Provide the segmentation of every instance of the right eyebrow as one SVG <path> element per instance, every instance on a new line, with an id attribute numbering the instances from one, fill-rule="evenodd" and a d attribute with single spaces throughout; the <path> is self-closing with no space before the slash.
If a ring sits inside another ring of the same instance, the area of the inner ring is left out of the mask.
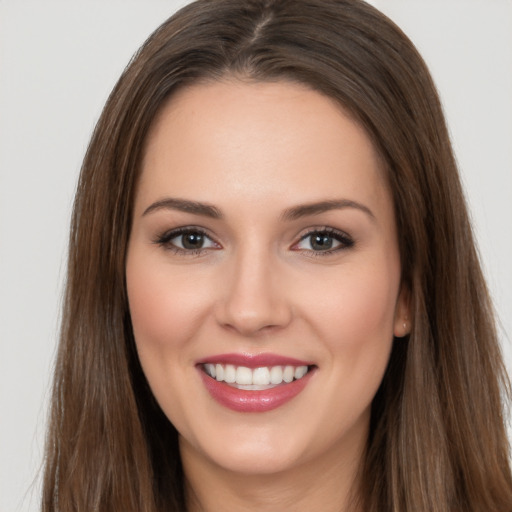
<path id="1" fill-rule="evenodd" d="M 221 219 L 223 216 L 219 209 L 212 205 L 205 203 L 176 198 L 164 198 L 153 203 L 145 209 L 142 215 L 143 216 L 155 211 L 163 209 L 182 211 L 188 213 L 204 216 L 216 219 Z"/>
<path id="2" fill-rule="evenodd" d="M 336 199 L 334 200 L 327 200 L 314 203 L 309 203 L 296 206 L 288 209 L 283 213 L 282 218 L 285 220 L 295 220 L 307 216 L 320 214 L 331 210 L 349 208 L 353 208 L 366 214 L 372 221 L 376 220 L 375 216 L 371 210 L 365 205 L 355 201 L 346 199 Z"/>

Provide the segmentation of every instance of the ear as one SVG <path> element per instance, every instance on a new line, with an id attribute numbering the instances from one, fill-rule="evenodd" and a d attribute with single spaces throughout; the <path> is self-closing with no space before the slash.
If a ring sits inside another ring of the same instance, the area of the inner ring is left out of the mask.
<path id="1" fill-rule="evenodd" d="M 406 285 L 402 284 L 400 290 L 396 304 L 394 320 L 394 336 L 400 338 L 407 336 L 411 331 L 410 295 L 409 289 Z"/>

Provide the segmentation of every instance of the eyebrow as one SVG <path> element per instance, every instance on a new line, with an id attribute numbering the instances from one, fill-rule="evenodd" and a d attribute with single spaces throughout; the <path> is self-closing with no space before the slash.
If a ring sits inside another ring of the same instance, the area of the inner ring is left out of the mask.
<path id="1" fill-rule="evenodd" d="M 329 211 L 338 209 L 353 208 L 360 210 L 370 217 L 373 222 L 376 218 L 372 211 L 366 206 L 356 201 L 345 199 L 337 199 L 335 200 L 329 200 L 318 202 L 299 205 L 295 206 L 284 211 L 282 215 L 282 219 L 287 221 L 296 220 L 306 216 L 315 215 Z"/>
<path id="2" fill-rule="evenodd" d="M 288 221 L 296 220 L 305 216 L 316 215 L 332 210 L 350 208 L 358 209 L 366 214 L 374 221 L 376 220 L 375 216 L 371 210 L 366 206 L 356 201 L 345 199 L 336 199 L 298 205 L 285 210 L 281 216 L 281 220 Z M 155 202 L 145 209 L 142 215 L 144 216 L 152 212 L 164 209 L 176 210 L 216 219 L 222 219 L 223 215 L 218 208 L 210 204 L 176 198 L 166 198 Z"/>
<path id="3" fill-rule="evenodd" d="M 222 214 L 219 209 L 212 205 L 204 203 L 182 199 L 176 198 L 166 198 L 155 202 L 145 209 L 142 215 L 144 216 L 152 212 L 163 209 L 176 210 L 217 219 L 222 219 Z"/>

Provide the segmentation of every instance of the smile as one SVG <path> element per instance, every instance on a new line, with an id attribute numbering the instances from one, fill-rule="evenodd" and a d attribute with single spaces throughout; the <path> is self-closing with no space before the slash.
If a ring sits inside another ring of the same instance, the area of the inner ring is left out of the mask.
<path id="1" fill-rule="evenodd" d="M 308 372 L 308 365 L 294 366 L 290 365 L 266 367 L 266 366 L 251 368 L 229 364 L 216 364 L 208 363 L 203 365 L 204 370 L 206 374 L 220 382 L 224 382 L 237 389 L 252 390 L 259 390 L 270 389 L 283 383 L 291 383 L 292 381 L 302 379 Z"/>
<path id="2" fill-rule="evenodd" d="M 237 412 L 266 412 L 282 406 L 297 396 L 306 386 L 318 369 L 316 365 L 304 361 L 267 354 L 253 355 L 226 354 L 208 358 L 199 362 L 196 366 L 206 389 L 214 400 L 222 406 Z"/>

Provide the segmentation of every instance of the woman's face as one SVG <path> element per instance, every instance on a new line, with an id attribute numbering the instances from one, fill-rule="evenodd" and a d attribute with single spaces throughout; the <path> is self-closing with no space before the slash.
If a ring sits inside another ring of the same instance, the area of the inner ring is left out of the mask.
<path id="1" fill-rule="evenodd" d="M 129 303 L 137 349 L 145 375 L 160 406 L 179 432 L 183 458 L 243 473 L 271 473 L 299 467 L 302 463 L 359 456 L 366 440 L 371 404 L 387 364 L 394 336 L 405 335 L 406 300 L 400 290 L 400 264 L 392 199 L 375 151 L 364 131 L 329 98 L 291 82 L 245 83 L 233 80 L 196 85 L 178 92 L 164 108 L 150 132 L 136 196 L 126 272 Z"/>

